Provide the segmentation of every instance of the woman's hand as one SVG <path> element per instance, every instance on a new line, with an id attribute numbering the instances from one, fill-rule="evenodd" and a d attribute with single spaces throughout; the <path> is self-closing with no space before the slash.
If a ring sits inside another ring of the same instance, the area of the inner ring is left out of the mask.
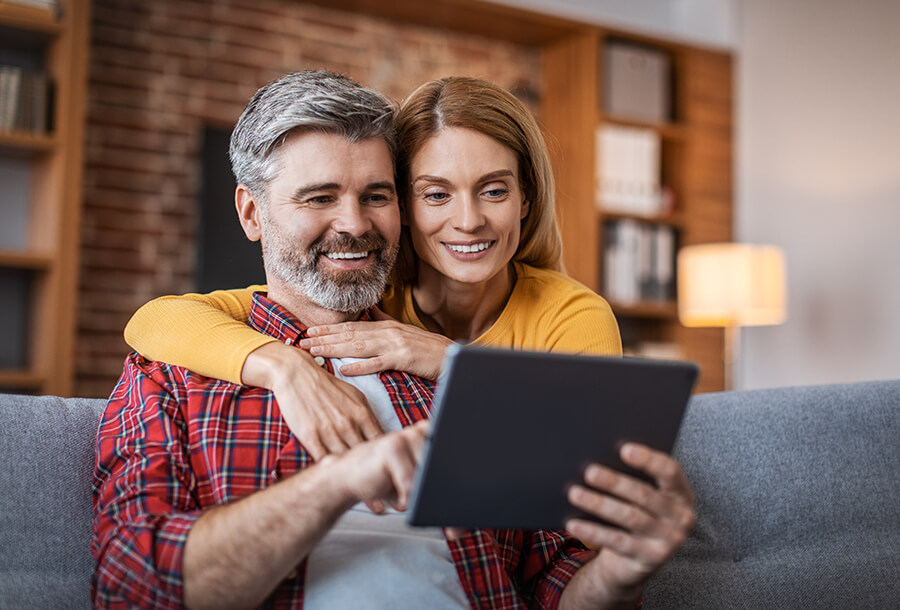
<path id="1" fill-rule="evenodd" d="M 383 434 L 379 424 L 372 412 L 364 395 L 356 388 L 332 375 L 315 363 L 310 354 L 278 342 L 272 342 L 252 351 L 244 365 L 241 376 L 244 383 L 272 390 L 285 420 L 292 432 L 315 460 L 319 460 L 329 453 L 341 453 L 354 446 Z"/>
<path id="2" fill-rule="evenodd" d="M 315 356 L 343 358 L 350 357 L 364 359 L 358 362 L 344 365 L 340 368 L 342 374 L 350 376 L 370 374 L 388 370 L 402 370 L 433 381 L 437 379 L 446 348 L 453 342 L 444 336 L 426 331 L 414 326 L 401 323 L 375 309 L 376 321 L 343 323 L 308 328 L 307 337 L 298 344 Z"/>

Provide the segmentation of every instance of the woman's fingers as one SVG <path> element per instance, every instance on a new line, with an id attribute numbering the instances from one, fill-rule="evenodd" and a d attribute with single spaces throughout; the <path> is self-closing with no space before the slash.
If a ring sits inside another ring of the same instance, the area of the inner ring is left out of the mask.
<path id="1" fill-rule="evenodd" d="M 429 379 L 437 379 L 446 348 L 451 342 L 448 338 L 411 326 L 389 320 L 385 321 L 353 322 L 309 328 L 310 336 L 297 343 L 301 348 L 309 350 L 310 354 L 330 358 L 360 358 L 360 361 L 343 365 L 340 370 L 342 374 L 350 376 L 371 374 L 389 370 L 401 370 Z"/>

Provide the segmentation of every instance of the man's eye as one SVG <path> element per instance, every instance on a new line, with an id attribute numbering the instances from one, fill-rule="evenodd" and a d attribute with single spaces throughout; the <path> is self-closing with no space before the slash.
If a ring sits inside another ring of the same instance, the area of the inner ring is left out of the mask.
<path id="1" fill-rule="evenodd" d="M 382 206 L 391 203 L 392 199 L 386 195 L 379 193 L 369 195 L 365 198 L 365 202 L 370 205 L 378 206 Z"/>
<path id="2" fill-rule="evenodd" d="M 321 195 L 323 196 L 318 196 L 307 198 L 306 202 L 311 205 L 326 205 L 332 201 L 332 196 Z"/>

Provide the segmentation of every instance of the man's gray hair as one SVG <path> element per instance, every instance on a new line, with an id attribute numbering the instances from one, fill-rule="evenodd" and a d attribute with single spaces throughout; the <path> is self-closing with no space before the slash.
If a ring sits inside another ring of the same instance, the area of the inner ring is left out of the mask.
<path id="1" fill-rule="evenodd" d="M 312 71 L 308 70 L 287 74 L 260 88 L 246 106 L 231 135 L 229 154 L 233 172 L 238 184 L 246 184 L 250 191 L 262 202 L 266 201 L 268 184 L 277 177 L 280 167 L 276 153 L 290 133 L 306 131 L 341 135 L 354 143 L 378 136 L 384 139 L 394 160 L 397 146 L 395 123 L 397 105 L 385 96 L 361 85 L 344 76 L 327 71 Z"/>

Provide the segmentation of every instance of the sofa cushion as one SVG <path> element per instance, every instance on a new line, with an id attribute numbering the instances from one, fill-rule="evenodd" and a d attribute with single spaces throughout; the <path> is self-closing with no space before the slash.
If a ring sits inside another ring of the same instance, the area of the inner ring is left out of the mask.
<path id="1" fill-rule="evenodd" d="M 5 395 L 0 398 L 0 468 L 3 492 L 0 496 L 0 608 L 90 608 L 89 587 L 93 564 L 89 548 L 92 518 L 91 483 L 94 461 L 94 437 L 105 400 Z"/>
<path id="2" fill-rule="evenodd" d="M 896 563 L 900 553 L 900 397 L 900 380 L 697 395 L 690 402 L 675 451 L 696 492 L 698 525 L 671 563 L 652 580 L 645 594 L 644 608 L 829 608 L 894 607 L 898 600 Z"/>

